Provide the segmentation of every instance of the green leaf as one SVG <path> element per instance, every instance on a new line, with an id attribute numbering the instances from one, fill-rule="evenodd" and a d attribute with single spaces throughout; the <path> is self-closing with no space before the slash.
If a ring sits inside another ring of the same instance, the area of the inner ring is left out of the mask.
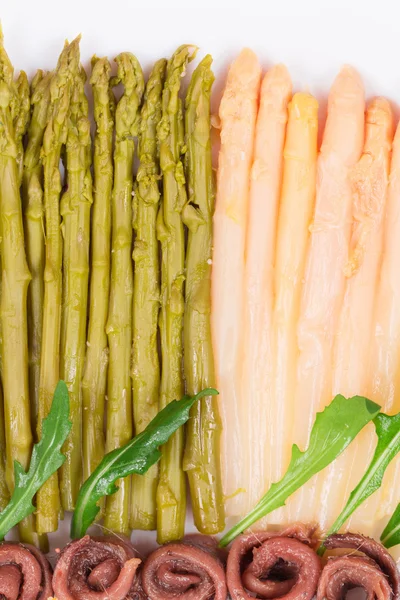
<path id="1" fill-rule="evenodd" d="M 380 539 L 383 545 L 387 548 L 400 544 L 400 502 L 381 535 Z"/>
<path id="2" fill-rule="evenodd" d="M 323 469 L 339 456 L 351 442 L 365 425 L 376 417 L 380 409 L 378 405 L 364 397 L 358 396 L 346 398 L 338 394 L 322 412 L 317 414 L 311 433 L 308 448 L 302 453 L 297 445 L 293 445 L 291 461 L 286 473 L 280 481 L 271 485 L 268 491 L 252 511 L 226 534 L 219 543 L 221 547 L 228 545 L 234 538 L 257 521 L 279 507 L 284 506 L 287 499 L 314 475 Z"/>
<path id="3" fill-rule="evenodd" d="M 0 540 L 2 540 L 9 530 L 30 514 L 34 512 L 35 508 L 32 503 L 33 497 L 51 475 L 57 471 L 65 461 L 65 456 L 60 452 L 61 448 L 69 433 L 72 425 L 69 419 L 69 397 L 66 382 L 60 381 L 57 386 L 54 394 L 51 408 L 49 414 L 43 421 L 41 439 L 33 448 L 28 472 L 25 472 L 20 463 L 15 461 L 14 465 L 15 473 L 15 487 L 10 501 L 4 510 L 0 514 Z"/>
<path id="4" fill-rule="evenodd" d="M 80 489 L 71 525 L 71 539 L 79 538 L 83 536 L 96 517 L 100 509 L 97 503 L 103 496 L 112 494 L 117 491 L 116 480 L 123 478 L 133 473 L 143 474 L 161 458 L 159 447 L 167 442 L 170 436 L 189 419 L 190 409 L 197 400 L 203 397 L 219 394 L 216 390 L 209 388 L 204 390 L 192 397 L 186 396 L 179 401 L 174 400 L 165 407 L 149 424 L 144 431 L 135 437 L 124 446 L 108 453 Z"/>
<path id="5" fill-rule="evenodd" d="M 393 416 L 389 416 L 385 414 L 378 414 L 374 421 L 377 436 L 378 440 L 374 455 L 365 473 L 360 481 L 351 493 L 347 502 L 344 508 L 328 532 L 327 536 L 332 534 L 338 531 L 356 509 L 359 506 L 381 486 L 383 476 L 389 464 L 400 450 L 400 413 Z M 322 555 L 326 548 L 322 545 L 318 550 L 318 554 Z"/>

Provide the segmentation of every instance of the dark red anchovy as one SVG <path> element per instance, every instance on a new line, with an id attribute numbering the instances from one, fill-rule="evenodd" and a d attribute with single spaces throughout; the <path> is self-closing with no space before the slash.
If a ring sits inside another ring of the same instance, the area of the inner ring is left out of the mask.
<path id="1" fill-rule="evenodd" d="M 72 542 L 63 549 L 54 570 L 53 581 L 54 593 L 58 600 L 144 600 L 146 597 L 141 587 L 140 576 L 138 569 L 141 562 L 129 540 L 126 540 L 112 536 L 101 538 L 86 537 Z"/>
<path id="2" fill-rule="evenodd" d="M 143 568 L 142 577 L 143 588 L 150 600 L 226 600 L 227 596 L 226 580 L 223 563 L 217 549 L 217 542 L 212 538 L 206 536 L 196 535 L 187 537 L 183 542 L 166 544 L 155 551 L 148 557 Z"/>
<path id="3" fill-rule="evenodd" d="M 348 555 L 329 558 L 320 578 L 317 594 L 317 600 L 343 600 L 350 589 L 360 587 L 364 589 L 367 595 L 367 600 L 397 600 L 399 596 L 399 574 L 395 562 L 387 551 L 381 544 L 370 538 L 358 534 L 347 533 L 330 535 L 323 544 L 328 549 L 335 549 L 339 548 L 352 549 L 352 553 Z"/>
<path id="4" fill-rule="evenodd" d="M 254 600 L 254 597 L 262 599 L 270 599 L 279 598 L 286 600 L 311 600 L 316 592 L 321 571 L 321 562 L 314 549 L 315 543 L 313 538 L 314 528 L 298 525 L 294 525 L 280 532 L 261 532 L 246 534 L 238 537 L 233 543 L 229 552 L 227 564 L 227 584 L 232 600 Z"/>
<path id="5" fill-rule="evenodd" d="M 25 544 L 21 544 L 4 542 L 0 544 L 0 600 L 46 600 L 53 595 L 53 591 L 51 582 L 52 578 L 52 573 L 50 565 L 47 560 L 41 552 L 32 546 Z"/>

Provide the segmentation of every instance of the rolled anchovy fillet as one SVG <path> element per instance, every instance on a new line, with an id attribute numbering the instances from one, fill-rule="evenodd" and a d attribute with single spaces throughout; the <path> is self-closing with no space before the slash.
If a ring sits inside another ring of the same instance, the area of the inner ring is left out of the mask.
<path id="1" fill-rule="evenodd" d="M 86 536 L 81 539 L 73 541 L 64 548 L 54 570 L 53 583 L 54 593 L 58 600 L 146 600 L 142 589 L 138 572 L 138 568 L 141 562 L 129 540 L 111 536 L 100 538 Z"/>
<path id="2" fill-rule="evenodd" d="M 360 587 L 365 590 L 368 600 L 389 600 L 399 598 L 399 574 L 395 562 L 386 549 L 379 543 L 372 539 L 358 534 L 347 533 L 330 535 L 323 544 L 328 549 L 346 548 L 350 550 L 349 555 L 333 557 L 329 559 L 322 572 L 317 591 L 317 600 L 340 600 L 345 598 L 347 593 L 351 589 Z M 364 555 L 355 554 L 354 550 Z"/>
<path id="3" fill-rule="evenodd" d="M 257 532 L 240 536 L 233 542 L 228 556 L 227 567 L 227 584 L 232 600 L 250 600 L 255 597 L 262 599 L 279 598 L 287 600 L 311 600 L 316 592 L 321 571 L 321 562 L 314 549 L 313 528 L 300 525 L 295 525 L 280 532 Z"/>
<path id="4" fill-rule="evenodd" d="M 145 592 L 150 600 L 171 600 L 175 599 L 188 600 L 225 600 L 227 596 L 227 588 L 223 563 L 217 552 L 217 541 L 213 538 L 200 535 L 188 536 L 182 543 L 169 543 L 159 548 L 148 557 L 143 568 L 142 577 L 142 584 Z"/>
<path id="5" fill-rule="evenodd" d="M 52 571 L 49 563 L 42 553 L 34 547 L 26 544 L 11 543 L 5 542 L 0 544 L 0 598 L 7 600 L 46 600 L 53 595 L 52 582 Z"/>

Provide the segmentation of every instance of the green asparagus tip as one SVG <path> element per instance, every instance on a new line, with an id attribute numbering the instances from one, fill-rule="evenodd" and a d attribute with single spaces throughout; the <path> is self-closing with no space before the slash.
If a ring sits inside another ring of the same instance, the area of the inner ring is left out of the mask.
<path id="1" fill-rule="evenodd" d="M 123 83 L 125 89 L 125 93 L 128 97 L 135 91 L 140 99 L 142 98 L 144 91 L 144 78 L 142 69 L 140 63 L 134 55 L 128 52 L 123 52 L 114 59 L 117 64 L 117 76 L 112 79 L 111 85 L 114 86 Z"/>
<path id="2" fill-rule="evenodd" d="M 7 86 L 11 86 L 13 81 L 14 71 L 12 64 L 5 50 L 4 45 L 4 39 L 3 32 L 0 26 L 0 82 L 4 82 Z"/>
<path id="3" fill-rule="evenodd" d="M 94 55 L 91 61 L 92 71 L 90 79 L 90 84 L 94 86 L 98 86 L 103 85 L 109 88 L 109 83 L 111 68 L 110 62 L 106 57 L 100 58 Z"/>
<path id="4" fill-rule="evenodd" d="M 45 73 L 41 70 L 38 70 L 33 80 L 31 85 L 32 89 L 32 95 L 31 100 L 32 106 L 40 102 L 48 92 L 48 87 L 53 76 L 53 72 L 49 72 Z"/>

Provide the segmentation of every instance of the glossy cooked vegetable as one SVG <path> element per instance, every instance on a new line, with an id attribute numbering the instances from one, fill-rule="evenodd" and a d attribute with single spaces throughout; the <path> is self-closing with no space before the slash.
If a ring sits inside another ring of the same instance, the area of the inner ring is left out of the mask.
<path id="1" fill-rule="evenodd" d="M 220 393 L 219 404 L 223 428 L 221 450 L 223 483 L 226 500 L 225 505 L 227 516 L 241 514 L 241 499 L 240 492 L 242 485 L 241 475 L 248 466 L 240 424 L 245 419 L 246 409 L 241 387 L 240 366 L 242 362 L 241 347 L 241 332 L 243 320 L 243 283 L 247 219 L 249 196 L 249 179 L 252 157 L 261 71 L 257 56 L 251 51 L 245 48 L 230 67 L 219 111 L 221 122 L 221 147 L 219 155 L 216 204 L 214 218 L 214 240 L 212 278 L 212 311 L 211 316 L 213 348 L 218 389 Z"/>
<path id="2" fill-rule="evenodd" d="M 159 449 L 169 438 L 173 433 L 189 419 L 190 409 L 196 401 L 205 396 L 219 393 L 213 389 L 206 389 L 193 396 L 185 396 L 179 401 L 174 400 L 155 416 L 142 432 L 136 436 L 123 446 L 108 453 L 81 488 L 71 524 L 71 538 L 77 538 L 83 536 L 96 517 L 100 509 L 97 503 L 103 496 L 118 493 L 116 482 L 121 481 L 132 473 L 143 474 L 160 459 L 161 453 Z"/>
<path id="3" fill-rule="evenodd" d="M 51 408 L 47 417 L 43 420 L 40 441 L 34 446 L 28 467 L 23 467 L 19 461 L 14 462 L 15 476 L 15 486 L 10 501 L 0 515 L 0 540 L 17 524 L 35 511 L 32 501 L 36 492 L 65 461 L 65 457 L 61 452 L 61 448 L 71 428 L 71 423 L 69 419 L 69 399 L 67 387 L 64 382 L 60 381 L 56 388 Z"/>
<path id="4" fill-rule="evenodd" d="M 28 373 L 28 338 L 26 305 L 28 286 L 31 278 L 26 259 L 20 190 L 22 139 L 27 123 L 29 111 L 29 87 L 17 85 L 14 81 L 14 70 L 3 46 L 3 36 L 0 28 L 0 83 L 1 91 L 0 114 L 0 210 L 1 214 L 0 229 L 0 247 L 2 280 L 1 309 L 0 313 L 2 336 L 2 373 L 4 401 L 4 417 L 6 448 L 6 466 L 5 477 L 10 494 L 14 488 L 14 460 L 19 461 L 24 468 L 28 468 L 33 439 L 31 427 Z M 36 544 L 40 542 L 35 533 L 35 518 L 31 516 L 20 524 L 19 528 L 21 540 Z M 19 79 L 20 83 L 26 79 L 24 75 Z"/>
<path id="5" fill-rule="evenodd" d="M 351 493 L 344 508 L 328 531 L 326 537 L 339 531 L 356 509 L 369 497 L 380 488 L 384 474 L 388 466 L 400 451 L 400 413 L 396 415 L 390 416 L 382 413 L 376 416 L 374 421 L 376 433 L 378 439 L 374 454 L 372 459 L 361 479 Z M 319 550 L 319 554 L 323 554 L 325 548 L 323 544 Z"/>
<path id="6" fill-rule="evenodd" d="M 398 267 L 398 258 L 400 250 L 400 129 L 398 125 L 392 146 L 392 150 L 386 212 L 384 223 L 384 235 L 382 260 L 375 304 L 370 355 L 368 393 L 370 397 L 382 405 L 384 411 L 392 415 L 400 412 L 400 298 L 400 271 Z M 388 467 L 381 489 L 356 513 L 351 521 L 356 525 L 363 519 L 362 524 L 368 534 L 376 536 L 381 533 L 379 527 L 388 520 L 399 499 L 399 493 L 400 457 L 397 457 Z M 372 514 L 377 517 L 372 521 L 367 517 Z"/>
<path id="7" fill-rule="evenodd" d="M 24 167 L 22 185 L 22 195 L 26 252 L 28 265 L 32 278 L 28 288 L 28 301 L 27 305 L 28 317 L 29 384 L 33 433 L 36 438 L 40 377 L 40 362 L 41 358 L 44 284 L 45 250 L 43 192 L 43 168 L 40 157 L 44 134 L 47 123 L 50 104 L 50 85 L 52 74 L 38 71 L 32 82 L 31 95 L 32 113 L 27 135 L 27 143 L 23 163 Z"/>
<path id="8" fill-rule="evenodd" d="M 27 131 L 31 115 L 31 108 L 30 89 L 28 79 L 25 72 L 21 71 L 15 84 L 16 85 L 15 104 L 12 108 L 14 125 L 14 131 L 16 146 L 16 157 L 18 172 L 18 181 L 20 187 L 22 183 L 24 162 L 24 137 Z"/>
<path id="9" fill-rule="evenodd" d="M 291 460 L 287 469 L 281 480 L 272 484 L 268 491 L 251 512 L 229 531 L 222 539 L 220 543 L 222 547 L 228 545 L 234 538 L 260 519 L 285 504 L 286 500 L 315 474 L 334 461 L 347 447 L 367 424 L 376 417 L 380 409 L 378 405 L 364 397 L 356 396 L 348 399 L 338 394 L 327 407 L 321 413 L 317 413 L 307 448 L 303 453 L 295 443 L 292 448 Z"/>
<path id="10" fill-rule="evenodd" d="M 301 288 L 303 279 L 309 234 L 309 225 L 314 207 L 316 175 L 318 116 L 318 102 L 312 95 L 297 92 L 289 104 L 289 113 L 284 151 L 283 179 L 278 220 L 274 280 L 275 300 L 273 314 L 272 341 L 273 363 L 272 386 L 271 395 L 268 399 L 267 424 L 268 451 L 271 458 L 267 467 L 266 480 L 267 484 L 277 481 L 282 477 L 289 463 L 290 455 L 290 444 L 285 444 L 277 432 L 285 432 L 284 436 L 295 440 L 294 414 L 295 368 L 298 354 L 296 332 L 296 325 L 300 309 Z M 272 517 L 279 523 L 279 515 Z"/>
<path id="11" fill-rule="evenodd" d="M 4 416 L 4 411 L 3 392 L 0 386 L 0 512 L 4 509 L 8 502 L 9 498 L 9 493 L 6 481 L 6 450 L 5 439 Z"/>
<path id="12" fill-rule="evenodd" d="M 113 178 L 113 162 L 112 151 L 115 101 L 110 85 L 111 66 L 107 58 L 92 57 L 92 73 L 90 81 L 93 90 L 94 116 L 96 127 L 93 163 L 94 177 L 91 241 L 90 286 L 90 304 L 85 365 L 82 384 L 83 422 L 83 480 L 87 479 L 102 459 L 105 451 L 104 424 L 108 361 L 108 344 L 106 330 L 109 300 L 111 252 L 111 201 Z"/>
<path id="13" fill-rule="evenodd" d="M 365 138 L 363 154 L 351 172 L 351 182 L 353 198 L 353 228 L 350 243 L 349 259 L 346 267 L 347 282 L 339 320 L 335 335 L 335 345 L 333 353 L 333 366 L 332 385 L 333 393 L 369 395 L 368 383 L 370 375 L 369 356 L 373 331 L 373 315 L 382 253 L 384 218 L 387 193 L 390 154 L 393 131 L 393 116 L 389 101 L 377 97 L 368 104 L 366 116 Z M 342 507 L 346 499 L 361 478 L 374 452 L 375 438 L 372 424 L 359 437 L 349 451 L 333 464 L 320 480 L 314 499 L 315 514 L 319 515 L 319 498 L 324 497 L 329 489 L 329 502 L 319 520 L 322 527 L 330 527 L 337 515 L 337 506 Z M 359 529 L 365 531 L 367 518 Z"/>
<path id="14" fill-rule="evenodd" d="M 353 68 L 347 66 L 342 69 L 334 81 L 329 94 L 327 118 L 317 165 L 316 199 L 313 219 L 311 225 L 297 331 L 299 351 L 296 368 L 297 376 L 294 403 L 296 430 L 299 445 L 302 449 L 307 441 L 316 412 L 320 411 L 330 402 L 332 394 L 332 374 L 333 344 L 343 301 L 346 280 L 343 268 L 348 260 L 351 229 L 352 192 L 350 177 L 351 170 L 360 158 L 364 136 L 364 112 L 365 108 L 364 89 L 360 76 Z M 316 484 L 325 474 L 321 474 L 304 485 L 288 502 L 287 518 L 289 522 L 309 522 L 313 517 L 312 507 L 315 501 Z M 318 498 L 318 510 L 321 515 L 326 509 L 327 502 L 321 502 Z"/>
<path id="15" fill-rule="evenodd" d="M 66 382 L 70 395 L 70 413 L 72 428 L 63 449 L 66 459 L 60 472 L 60 491 L 63 510 L 73 510 L 82 480 L 82 391 L 81 384 L 86 348 L 87 304 L 88 300 L 90 221 L 90 213 L 92 201 L 91 144 L 88 102 L 84 90 L 86 75 L 82 69 L 76 75 L 74 79 L 69 109 L 68 128 L 66 147 L 66 172 L 67 188 L 62 197 L 60 210 L 63 220 L 63 298 L 61 328 L 61 345 L 60 368 L 61 378 Z"/>
<path id="16" fill-rule="evenodd" d="M 210 324 L 211 303 L 212 223 L 215 196 L 212 166 L 210 131 L 210 97 L 214 76 L 211 70 L 212 57 L 207 54 L 193 73 L 186 97 L 185 128 L 187 151 L 185 155 L 189 202 L 183 207 L 182 218 L 188 229 L 186 264 L 184 328 L 184 370 L 187 394 L 193 395 L 205 387 L 216 385 Z M 187 427 L 183 467 L 188 476 L 194 520 L 197 529 L 203 534 L 215 534 L 223 530 L 225 523 L 220 461 L 220 447 L 221 425 L 216 397 L 207 397 L 193 406 Z"/>
<path id="17" fill-rule="evenodd" d="M 38 434 L 40 435 L 41 423 L 49 411 L 54 391 L 59 379 L 62 287 L 62 243 L 60 223 L 60 208 L 61 178 L 59 168 L 61 152 L 67 138 L 67 120 L 73 81 L 79 70 L 79 37 L 70 44 L 66 45 L 60 57 L 50 88 L 51 103 L 48 122 L 43 139 L 42 156 L 44 175 L 44 203 L 46 226 L 46 254 L 45 259 L 43 319 L 38 416 Z M 53 474 L 38 492 L 37 503 L 37 523 L 38 531 L 43 533 L 57 530 L 59 513 L 61 508 L 57 474 Z"/>
<path id="18" fill-rule="evenodd" d="M 272 350 L 272 318 L 274 299 L 273 283 L 276 241 L 277 221 L 282 180 L 283 154 L 289 103 L 292 91 L 292 85 L 289 73 L 284 65 L 276 65 L 267 72 L 262 82 L 260 93 L 260 102 L 256 125 L 254 153 L 250 176 L 250 192 L 244 279 L 244 295 L 242 394 L 246 398 L 247 412 L 241 421 L 242 435 L 246 445 L 245 456 L 252 458 L 241 476 L 244 491 L 242 495 L 243 515 L 252 508 L 265 491 L 265 475 L 270 458 L 264 441 L 268 407 L 266 399 L 271 393 L 271 384 L 273 357 Z"/>
<path id="19" fill-rule="evenodd" d="M 163 408 L 174 399 L 183 396 L 182 362 L 182 336 L 184 301 L 183 295 L 184 271 L 184 233 L 181 213 L 186 201 L 185 177 L 181 157 L 184 146 L 184 130 L 182 103 L 179 94 L 183 75 L 189 61 L 194 58 L 195 50 L 191 47 L 186 45 L 178 48 L 168 63 L 162 99 L 162 118 L 158 128 L 158 135 L 160 146 L 160 164 L 163 175 L 163 196 L 158 217 L 158 237 L 161 243 L 161 296 L 160 329 L 162 365 L 161 370 L 160 407 Z M 165 543 L 183 537 L 186 511 L 186 491 L 185 478 L 182 467 L 184 436 L 183 429 L 179 429 L 168 441 L 162 449 L 162 457 L 160 463 L 160 474 L 157 492 L 157 538 L 159 543 Z"/>
<path id="20" fill-rule="evenodd" d="M 133 226 L 136 234 L 133 255 L 135 265 L 133 287 L 133 338 L 132 361 L 133 409 L 135 435 L 141 432 L 158 412 L 160 384 L 160 366 L 158 352 L 158 321 L 160 302 L 159 250 L 156 230 L 157 216 L 160 204 L 160 178 L 159 155 L 156 129 L 160 121 L 162 112 L 161 101 L 167 60 L 161 59 L 155 64 L 148 80 L 141 115 L 138 152 L 140 160 L 133 200 Z M 145 475 L 132 475 L 131 528 L 135 529 L 156 530 L 156 496 L 158 481 L 158 465 L 153 465 Z"/>
<path id="21" fill-rule="evenodd" d="M 108 407 L 106 433 L 106 450 L 109 452 L 126 444 L 132 438 L 132 403 L 131 380 L 132 312 L 133 280 L 132 255 L 132 202 L 134 139 L 138 132 L 139 116 L 139 109 L 144 89 L 144 83 L 142 70 L 136 58 L 131 53 L 122 53 L 116 58 L 118 74 L 114 84 L 121 83 L 124 87 L 124 92 L 116 107 L 115 124 L 116 134 L 114 154 L 114 182 L 112 198 L 111 282 L 108 320 L 106 328 L 109 346 L 109 365 L 107 391 Z M 118 482 L 118 492 L 106 500 L 105 525 L 107 529 L 122 533 L 129 533 L 129 515 L 131 482 L 129 478 Z"/>

